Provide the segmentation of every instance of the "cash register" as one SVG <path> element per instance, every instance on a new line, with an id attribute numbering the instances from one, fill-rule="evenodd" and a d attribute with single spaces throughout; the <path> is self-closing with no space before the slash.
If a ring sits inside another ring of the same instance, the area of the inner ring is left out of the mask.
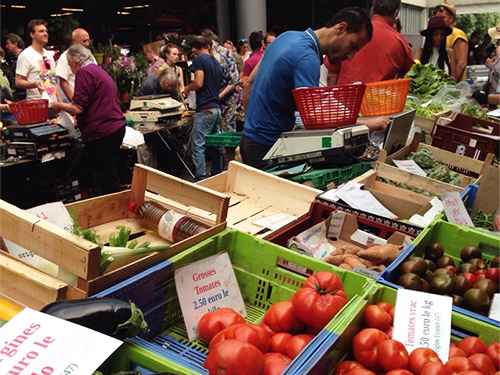
<path id="1" fill-rule="evenodd" d="M 149 95 L 145 96 L 135 97 L 131 100 L 129 116 L 134 123 L 134 128 L 138 130 L 145 131 L 157 130 L 163 127 L 168 127 L 169 125 L 176 124 L 182 117 L 183 112 L 182 105 L 179 101 L 175 100 L 168 95 Z"/>

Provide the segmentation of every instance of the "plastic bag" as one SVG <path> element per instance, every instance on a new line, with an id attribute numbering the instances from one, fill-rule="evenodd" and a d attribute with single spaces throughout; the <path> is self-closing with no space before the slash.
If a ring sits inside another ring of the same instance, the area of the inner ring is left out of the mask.
<path id="1" fill-rule="evenodd" d="M 471 94 L 472 90 L 470 86 L 467 82 L 463 81 L 455 85 L 446 85 L 429 101 L 432 103 L 437 103 L 442 104 L 443 108 L 452 110 L 453 112 L 460 113 L 462 104 L 465 103 L 473 104 L 472 99 L 468 98 L 468 95 Z"/>

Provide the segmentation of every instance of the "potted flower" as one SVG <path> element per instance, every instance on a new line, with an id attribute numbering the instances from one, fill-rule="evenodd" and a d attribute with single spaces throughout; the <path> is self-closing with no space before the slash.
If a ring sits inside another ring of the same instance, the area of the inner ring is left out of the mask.
<path id="1" fill-rule="evenodd" d="M 140 83 L 141 80 L 144 75 L 143 71 L 138 69 L 134 56 L 125 56 L 121 55 L 109 64 L 105 64 L 106 71 L 112 76 L 116 83 L 118 95 L 121 101 L 128 101 L 130 95 Z"/>
<path id="2" fill-rule="evenodd" d="M 99 42 L 93 52 L 94 57 L 97 63 L 97 64 L 102 65 L 103 61 L 104 53 L 104 49 L 103 45 Z"/>

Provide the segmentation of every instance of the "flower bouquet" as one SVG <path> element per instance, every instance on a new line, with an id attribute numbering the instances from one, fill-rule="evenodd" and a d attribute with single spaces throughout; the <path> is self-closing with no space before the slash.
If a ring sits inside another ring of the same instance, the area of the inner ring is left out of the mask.
<path id="1" fill-rule="evenodd" d="M 118 94 L 131 94 L 139 85 L 145 74 L 144 70 L 139 68 L 135 56 L 127 56 L 121 55 L 105 66 L 105 70 L 111 75 L 116 83 Z"/>

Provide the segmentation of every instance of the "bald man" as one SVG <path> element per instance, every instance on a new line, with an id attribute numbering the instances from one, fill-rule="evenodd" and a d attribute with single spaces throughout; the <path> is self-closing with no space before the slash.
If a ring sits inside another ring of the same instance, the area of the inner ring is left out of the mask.
<path id="1" fill-rule="evenodd" d="M 59 78 L 61 88 L 67 98 L 71 102 L 73 98 L 75 78 L 74 74 L 69 66 L 66 55 L 66 50 L 60 57 L 57 64 L 56 69 L 56 74 Z M 73 31 L 72 36 L 72 40 L 73 44 L 77 43 L 89 49 L 90 43 L 90 38 L 88 32 L 82 28 L 78 28 Z"/>

